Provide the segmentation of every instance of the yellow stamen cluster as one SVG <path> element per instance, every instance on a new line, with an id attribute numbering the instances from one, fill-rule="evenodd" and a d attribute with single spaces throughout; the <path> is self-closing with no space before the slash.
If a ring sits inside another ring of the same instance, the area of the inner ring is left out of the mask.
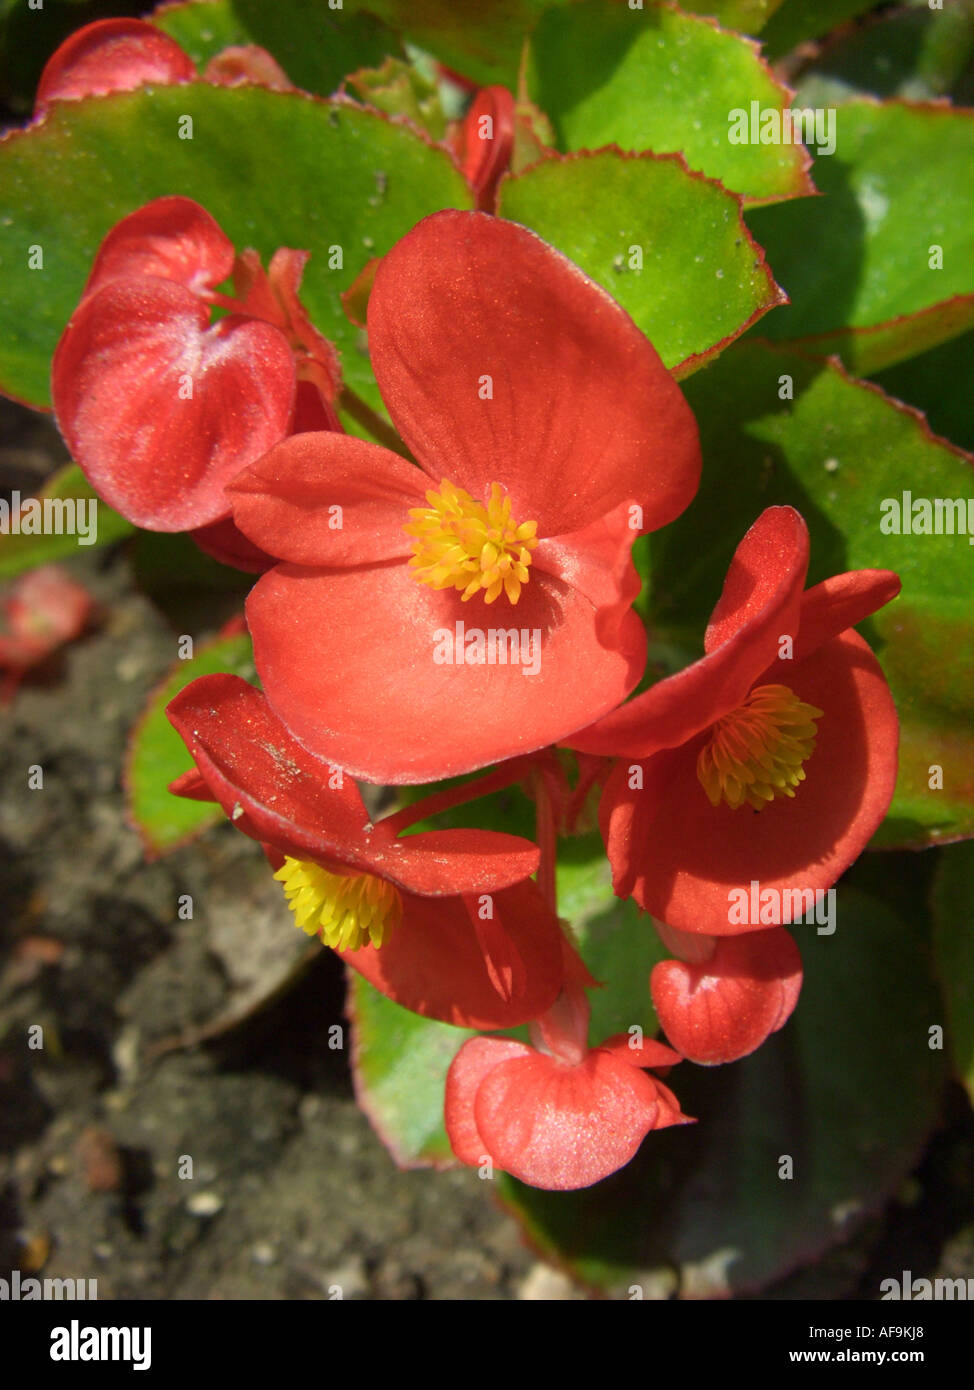
<path id="1" fill-rule="evenodd" d="M 345 876 L 331 873 L 314 863 L 287 857 L 283 866 L 273 876 L 282 883 L 297 925 L 308 935 L 318 935 L 325 944 L 334 949 L 355 950 L 369 943 L 378 948 L 402 921 L 402 900 L 395 886 L 370 874 L 356 873 Z"/>
<path id="2" fill-rule="evenodd" d="M 538 545 L 536 520 L 516 524 L 511 518 L 511 501 L 499 484 L 493 483 L 487 504 L 480 503 L 464 490 L 443 479 L 439 492 L 432 490 L 425 494 L 430 507 L 410 509 L 411 521 L 403 528 L 412 541 L 414 554 L 409 563 L 417 580 L 436 589 L 453 588 L 462 591 L 463 602 L 484 589 L 486 603 L 493 603 L 503 591 L 512 604 L 518 603 L 522 585 L 527 583 L 532 550 Z"/>
<path id="3" fill-rule="evenodd" d="M 815 722 L 824 712 L 801 701 L 787 686 L 765 685 L 754 688 L 743 704 L 714 724 L 711 737 L 698 755 L 697 775 L 712 805 L 716 806 L 723 800 L 734 810 L 746 803 L 758 811 L 781 795 L 793 799 L 797 785 L 806 778 L 803 765 L 814 749 L 817 730 Z"/>

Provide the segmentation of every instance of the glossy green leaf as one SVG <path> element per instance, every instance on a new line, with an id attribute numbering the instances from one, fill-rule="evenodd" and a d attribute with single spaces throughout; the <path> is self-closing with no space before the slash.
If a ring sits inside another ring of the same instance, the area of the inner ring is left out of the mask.
<path id="1" fill-rule="evenodd" d="M 762 42 L 771 58 L 778 58 L 803 42 L 821 37 L 853 18 L 875 8 L 878 0 L 785 0 L 777 11 L 771 18 L 762 33 Z"/>
<path id="2" fill-rule="evenodd" d="M 835 154 L 817 157 L 813 175 L 823 197 L 809 202 L 758 209 L 747 220 L 792 303 L 769 316 L 760 333 L 779 340 L 823 335 L 807 345 L 822 355 L 839 350 L 860 371 L 876 370 L 966 330 L 974 321 L 974 185 L 968 175 L 974 158 L 974 113 L 940 104 L 916 105 L 854 101 L 834 109 Z M 923 317 L 902 324 L 894 321 L 906 315 Z M 962 304 L 945 305 L 956 296 L 966 296 Z M 835 337 L 846 329 L 870 330 L 851 334 Z"/>
<path id="3" fill-rule="evenodd" d="M 519 175 L 505 177 L 500 186 L 498 213 L 531 228 L 570 257 L 618 300 L 652 341 L 669 368 L 687 364 L 678 376 L 695 369 L 780 301 L 780 295 L 764 259 L 742 221 L 738 199 L 704 177 L 689 173 L 676 157 L 634 156 L 609 151 L 545 160 Z"/>
<path id="4" fill-rule="evenodd" d="M 592 1045 L 637 1025 L 646 1037 L 654 1037 L 659 1027 L 649 992 L 649 976 L 655 964 L 669 955 L 656 934 L 650 917 L 638 909 L 633 901 L 616 898 L 612 891 L 611 872 L 598 831 L 584 837 L 559 841 L 557 875 L 558 911 L 571 925 L 586 965 L 603 987 L 588 994 L 592 1010 L 589 1037 Z"/>
<path id="5" fill-rule="evenodd" d="M 468 187 L 445 151 L 433 148 L 407 128 L 366 110 L 253 87 L 215 88 L 201 83 L 60 104 L 41 125 L 9 136 L 0 145 L 0 381 L 6 391 L 38 405 L 47 402 L 50 361 L 60 333 L 76 305 L 96 250 L 108 230 L 123 216 L 160 195 L 180 194 L 197 199 L 210 211 L 238 247 L 255 246 L 266 261 L 279 245 L 311 250 L 300 293 L 317 327 L 343 350 L 343 374 L 352 387 L 379 402 L 366 353 L 338 298 L 370 258 L 383 254 L 424 215 L 447 206 L 470 207 Z M 29 248 L 43 248 L 43 269 L 28 269 Z M 178 133 L 192 117 L 192 139 Z"/>
<path id="6" fill-rule="evenodd" d="M 173 729 L 165 715 L 166 706 L 191 681 L 208 674 L 231 673 L 253 682 L 255 675 L 250 637 L 246 633 L 220 637 L 198 649 L 191 659 L 177 661 L 166 679 L 153 693 L 144 712 L 132 732 L 126 756 L 124 780 L 128 815 L 142 838 L 147 854 L 153 857 L 164 854 L 225 817 L 219 805 L 173 796 L 167 789 L 169 783 L 193 765 L 181 736 Z"/>
<path id="7" fill-rule="evenodd" d="M 879 1208 L 907 1174 L 936 1117 L 943 1074 L 943 1053 L 928 1048 L 928 1028 L 940 1016 L 916 892 L 903 890 L 909 867 L 885 900 L 847 885 L 838 890 L 835 934 L 819 936 L 813 927 L 795 928 L 806 968 L 802 995 L 791 1021 L 752 1056 L 730 1066 L 710 1068 L 681 1064 L 667 1078 L 687 1112 L 699 1123 L 648 1135 L 635 1162 L 602 1183 L 577 1193 L 542 1193 L 501 1175 L 500 1196 L 522 1220 L 531 1243 L 586 1282 L 628 1299 L 637 1284 L 645 1296 L 718 1297 L 761 1288 L 849 1235 L 868 1213 Z"/>
<path id="8" fill-rule="evenodd" d="M 0 578 L 6 579 L 29 569 L 109 544 L 133 533 L 135 528 L 99 498 L 77 465 L 69 464 L 56 472 L 37 493 L 38 499 L 71 499 L 84 501 L 84 526 L 80 529 L 92 538 L 79 540 L 76 509 L 61 509 L 58 513 L 62 527 L 73 529 L 45 534 L 15 534 L 11 529 L 0 535 Z M 58 525 L 57 517 L 52 513 L 52 520 Z M 22 495 L 22 503 L 28 500 Z"/>
<path id="9" fill-rule="evenodd" d="M 812 106 L 830 104 L 864 92 L 882 98 L 898 97 L 917 102 L 952 96 L 960 106 L 969 103 L 971 75 L 970 66 L 974 51 L 974 7 L 969 0 L 958 0 L 941 9 L 930 9 L 926 4 L 876 14 L 860 27 L 838 33 L 809 65 L 802 70 L 795 104 Z"/>
<path id="10" fill-rule="evenodd" d="M 456 1164 L 443 1123 L 443 1100 L 446 1077 L 450 1064 L 463 1042 L 476 1035 L 471 1031 L 426 1019 L 389 1000 L 354 971 L 349 970 L 348 1012 L 352 1022 L 352 1059 L 358 1102 L 397 1163 L 402 1167 L 423 1166 L 446 1167 Z"/>
<path id="11" fill-rule="evenodd" d="M 935 962 L 946 1005 L 950 1052 L 958 1075 L 974 1100 L 974 928 L 974 843 L 945 847 L 940 858 L 933 893 Z"/>
<path id="12" fill-rule="evenodd" d="M 956 337 L 974 326 L 974 293 L 954 295 L 927 308 L 867 327 L 853 327 L 796 339 L 796 345 L 810 355 L 822 358 L 838 355 L 849 370 L 858 376 L 872 376 L 892 366 L 904 365 L 910 369 L 916 356 L 945 344 L 949 350 Z M 769 326 L 772 338 L 780 338 L 780 319 L 776 318 Z"/>
<path id="13" fill-rule="evenodd" d="M 896 366 L 874 374 L 873 379 L 886 393 L 925 412 L 931 430 L 960 447 L 974 452 L 974 412 L 970 409 L 974 396 L 974 330 Z"/>
<path id="14" fill-rule="evenodd" d="M 804 515 L 811 531 L 809 585 L 846 570 L 875 567 L 900 573 L 903 593 L 862 627 L 890 681 L 901 722 L 900 772 L 893 805 L 873 844 L 917 846 L 974 833 L 974 553 L 967 534 L 883 534 L 884 500 L 920 499 L 968 499 L 968 516 L 974 533 L 974 480 L 970 458 L 930 435 L 921 418 L 831 366 L 751 344 L 739 344 L 683 388 L 701 428 L 704 474 L 697 498 L 679 520 L 651 538 L 652 578 L 649 624 L 677 641 L 702 634 L 736 544 L 765 507 L 788 502 Z M 931 786 L 933 766 L 943 767 L 943 789 Z"/>
<path id="15" fill-rule="evenodd" d="M 327 96 L 337 91 L 344 77 L 361 67 L 377 65 L 386 56 L 402 53 L 397 37 L 374 15 L 353 13 L 350 8 L 330 8 L 325 0 L 275 0 L 271 5 L 265 0 L 191 0 L 164 8 L 152 21 L 181 45 L 202 70 L 211 57 L 229 46 L 256 44 L 270 52 L 295 85 L 307 91 Z"/>
<path id="16" fill-rule="evenodd" d="M 363 10 L 379 16 L 392 28 L 463 76 L 480 85 L 499 83 L 515 90 L 524 39 L 533 28 L 543 11 L 567 0 L 413 0 L 412 0 L 345 0 L 346 9 L 357 11 Z"/>
<path id="17" fill-rule="evenodd" d="M 758 34 L 785 0 L 683 0 L 680 8 L 688 12 L 715 18 L 723 27 L 748 34 Z"/>
<path id="18" fill-rule="evenodd" d="M 545 14 L 531 42 L 530 95 L 551 119 L 562 150 L 594 149 L 611 144 L 632 152 L 683 153 L 689 166 L 719 180 L 749 201 L 772 201 L 808 193 L 806 153 L 800 144 L 732 143 L 730 136 L 739 133 L 734 111 L 750 112 L 752 101 L 761 109 L 783 109 L 789 96 L 763 63 L 754 44 L 697 16 L 649 3 L 642 10 L 585 0 L 581 3 Z"/>
<path id="19" fill-rule="evenodd" d="M 345 94 L 394 118 L 405 118 L 418 128 L 425 130 L 432 140 L 443 140 L 447 127 L 447 120 L 436 83 L 415 65 L 390 57 L 378 67 L 362 69 L 350 75 L 343 86 Z"/>

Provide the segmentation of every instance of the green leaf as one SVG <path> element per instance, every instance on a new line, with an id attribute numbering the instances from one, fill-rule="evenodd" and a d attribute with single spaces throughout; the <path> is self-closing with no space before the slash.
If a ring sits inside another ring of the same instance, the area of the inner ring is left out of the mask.
<path id="1" fill-rule="evenodd" d="M 497 0 L 486 4 L 481 0 L 345 0 L 346 9 L 368 11 L 379 16 L 391 27 L 451 68 L 479 85 L 501 84 L 515 89 L 524 40 L 544 10 L 568 0 Z"/>
<path id="2" fill-rule="evenodd" d="M 779 58 L 802 42 L 823 36 L 847 21 L 875 7 L 877 0 L 784 0 L 783 4 L 771 18 L 761 35 L 766 52 L 773 59 Z"/>
<path id="3" fill-rule="evenodd" d="M 748 215 L 749 224 L 792 303 L 768 317 L 761 334 L 780 340 L 813 338 L 806 346 L 824 355 L 838 350 L 859 371 L 876 370 L 966 330 L 974 323 L 974 186 L 967 174 L 974 159 L 974 113 L 939 104 L 911 105 L 855 101 L 835 108 L 835 154 L 818 156 L 813 175 L 823 197 L 810 202 L 756 210 Z M 891 322 L 903 316 L 924 316 L 904 323 Z M 938 246 L 942 252 L 942 269 L 936 267 Z M 952 306 L 945 303 L 957 295 L 965 298 Z"/>
<path id="4" fill-rule="evenodd" d="M 405 118 L 424 131 L 434 140 L 442 140 L 446 133 L 447 121 L 436 84 L 415 65 L 391 57 L 378 67 L 362 69 L 349 76 L 342 88 L 348 95 L 395 118 Z"/>
<path id="5" fill-rule="evenodd" d="M 974 323 L 974 294 L 960 294 L 921 310 L 868 327 L 851 327 L 824 334 L 797 338 L 795 342 L 806 354 L 823 358 L 839 356 L 851 372 L 861 376 L 878 374 L 890 366 L 908 364 L 911 371 L 916 356 L 945 344 L 950 350 L 956 335 L 965 333 Z M 782 339 L 778 317 L 769 324 L 771 339 Z"/>
<path id="6" fill-rule="evenodd" d="M 230 46 L 254 44 L 265 48 L 278 62 L 292 82 L 303 90 L 326 96 L 336 92 L 344 77 L 361 67 L 377 65 L 388 55 L 402 53 L 396 36 L 374 15 L 351 13 L 351 8 L 331 9 L 324 0 L 275 0 L 272 5 L 263 0 L 189 0 L 185 3 L 168 6 L 152 18 L 152 22 L 180 44 L 202 71 L 210 58 Z"/>
<path id="7" fill-rule="evenodd" d="M 784 0 L 683 0 L 680 8 L 688 12 L 715 18 L 723 27 L 749 34 L 756 34 L 760 32 Z"/>
<path id="8" fill-rule="evenodd" d="M 685 1110 L 700 1123 L 649 1135 L 634 1163 L 598 1185 L 572 1194 L 535 1191 L 503 1175 L 498 1181 L 502 1198 L 523 1221 L 529 1242 L 587 1283 L 626 1298 L 633 1283 L 642 1285 L 646 1296 L 712 1297 L 757 1290 L 846 1237 L 867 1214 L 880 1206 L 908 1172 L 936 1117 L 943 1074 L 943 1054 L 928 1048 L 928 1028 L 940 1013 L 918 911 L 904 911 L 903 897 L 917 905 L 918 894 L 903 889 L 912 868 L 894 879 L 886 898 L 848 885 L 837 890 L 835 935 L 821 937 L 810 927 L 796 929 L 806 969 L 802 995 L 792 1019 L 755 1054 L 732 1066 L 705 1068 L 683 1063 L 667 1077 Z M 785 1156 L 792 1158 L 793 1177 L 779 1177 Z"/>
<path id="9" fill-rule="evenodd" d="M 456 1164 L 443 1123 L 443 1101 L 447 1070 L 460 1047 L 474 1032 L 423 1018 L 388 999 L 349 968 L 348 1012 L 352 1023 L 352 1059 L 358 1102 L 399 1166 L 407 1167 L 421 1166 L 448 1167 Z"/>
<path id="10" fill-rule="evenodd" d="M 839 33 L 801 73 L 795 105 L 808 106 L 829 105 L 863 92 L 882 98 L 898 97 L 919 102 L 950 96 L 963 106 L 969 98 L 970 65 L 974 52 L 974 7 L 966 0 L 939 10 L 923 7 L 905 8 L 873 16 L 863 26 Z"/>
<path id="11" fill-rule="evenodd" d="M 79 540 L 76 509 L 59 510 L 57 516 L 51 515 L 55 525 L 70 526 L 72 530 L 42 534 L 19 534 L 9 533 L 0 535 L 0 578 L 5 579 L 41 565 L 112 543 L 132 533 L 135 528 L 99 498 L 77 465 L 69 464 L 60 469 L 47 480 L 36 496 L 40 499 L 70 499 L 85 501 L 84 517 L 91 518 L 90 540 Z"/>
<path id="12" fill-rule="evenodd" d="M 206 206 L 237 247 L 255 246 L 266 261 L 279 245 L 311 250 L 300 294 L 318 328 L 342 350 L 344 378 L 374 405 L 380 401 L 358 332 L 344 315 L 339 297 L 370 258 L 383 254 L 422 217 L 445 206 L 470 207 L 471 195 L 446 151 L 431 147 L 412 131 L 370 111 L 252 87 L 219 88 L 200 83 L 59 104 L 40 125 L 10 135 L 0 146 L 0 180 L 6 205 L 0 218 L 0 381 L 7 392 L 35 404 L 46 404 L 51 355 L 81 291 L 100 241 L 120 218 L 160 195 L 183 194 Z M 28 270 L 28 247 L 43 247 L 44 269 Z M 192 116 L 193 139 L 179 138 L 180 121 Z"/>
<path id="13" fill-rule="evenodd" d="M 873 379 L 886 393 L 923 411 L 932 430 L 962 448 L 974 451 L 974 416 L 969 405 L 974 396 L 974 330 L 905 362 L 875 374 Z"/>
<path id="14" fill-rule="evenodd" d="M 790 97 L 761 61 L 754 44 L 699 17 L 650 3 L 642 10 L 587 0 L 546 14 L 532 39 L 529 75 L 530 95 L 552 120 L 562 150 L 594 149 L 611 143 L 632 152 L 683 153 L 689 166 L 717 179 L 752 203 L 791 198 L 812 191 L 806 176 L 807 156 L 801 144 L 731 144 L 735 110 L 750 111 L 751 103 L 781 111 Z"/>
<path id="15" fill-rule="evenodd" d="M 199 648 L 191 659 L 177 661 L 163 683 L 155 690 L 131 735 L 126 755 L 124 776 L 127 812 L 143 840 L 147 855 L 153 858 L 172 850 L 225 817 L 220 805 L 176 797 L 167 790 L 168 784 L 193 765 L 184 743 L 165 716 L 166 707 L 187 684 L 204 675 L 229 672 L 251 681 L 255 678 L 251 640 L 245 633 L 219 637 Z"/>
<path id="16" fill-rule="evenodd" d="M 667 366 L 682 376 L 698 368 L 780 301 L 781 296 L 761 253 L 742 222 L 739 200 L 715 184 L 687 171 L 678 159 L 648 155 L 635 157 L 610 150 L 545 160 L 520 175 L 507 177 L 501 182 L 498 211 L 503 216 L 526 225 L 563 252 L 613 295 L 651 340 Z"/>
<path id="17" fill-rule="evenodd" d="M 890 569 L 901 574 L 903 593 L 863 627 L 889 679 L 901 721 L 900 771 L 893 803 L 873 845 L 915 847 L 974 833 L 974 559 L 967 534 L 883 534 L 883 501 L 911 492 L 914 498 L 967 498 L 974 527 L 974 490 L 970 458 L 930 435 L 921 418 L 833 366 L 747 343 L 738 345 L 684 387 L 701 429 L 704 475 L 698 496 L 679 520 L 651 538 L 650 626 L 675 640 L 701 635 L 737 543 L 765 507 L 788 502 L 803 514 L 811 531 L 810 585 L 836 573 L 862 568 Z M 936 763 L 943 767 L 943 790 L 931 789 L 929 768 Z M 781 399 L 789 377 L 795 400 Z"/>
<path id="18" fill-rule="evenodd" d="M 242 571 L 214 559 L 197 546 L 190 533 L 170 533 L 142 531 L 138 535 L 133 547 L 133 574 L 135 585 L 159 606 L 169 611 L 175 623 L 196 597 L 206 594 L 237 594 L 241 607 L 255 577 L 252 573 Z"/>
<path id="19" fill-rule="evenodd" d="M 951 1053 L 956 1071 L 974 1101 L 974 929 L 974 843 L 945 847 L 940 857 L 933 893 L 934 939 L 936 967 L 945 999 Z"/>
<path id="20" fill-rule="evenodd" d="M 611 873 L 600 835 L 596 832 L 583 838 L 561 840 L 558 847 L 557 884 L 559 914 L 570 923 L 586 965 L 604 987 L 588 994 L 591 1006 L 590 1041 L 593 1046 L 636 1025 L 647 1038 L 657 1035 L 659 1025 L 649 992 L 648 979 L 654 965 L 669 955 L 657 936 L 650 917 L 640 911 L 632 900 L 618 899 L 612 891 Z"/>

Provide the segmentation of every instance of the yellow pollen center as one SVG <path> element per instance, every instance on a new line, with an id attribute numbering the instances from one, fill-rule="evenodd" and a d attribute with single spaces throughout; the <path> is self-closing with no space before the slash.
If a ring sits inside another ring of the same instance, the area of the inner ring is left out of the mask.
<path id="1" fill-rule="evenodd" d="M 327 946 L 341 950 L 356 950 L 369 943 L 378 948 L 402 921 L 402 900 L 395 886 L 370 874 L 354 873 L 346 876 L 330 873 L 315 863 L 287 857 L 284 864 L 273 877 L 282 884 L 297 925 L 308 935 L 318 935 Z"/>
<path id="2" fill-rule="evenodd" d="M 536 520 L 517 524 L 511 517 L 511 500 L 498 483 L 493 483 L 487 505 L 475 500 L 468 492 L 443 479 L 439 492 L 432 490 L 425 494 L 430 507 L 409 509 L 410 522 L 404 526 L 414 552 L 409 564 L 417 581 L 435 589 L 456 588 L 465 602 L 482 589 L 487 603 L 493 603 L 503 591 L 512 604 L 517 604 L 522 586 L 528 582 L 532 550 L 538 545 Z"/>
<path id="3" fill-rule="evenodd" d="M 734 810 L 746 803 L 758 811 L 778 796 L 795 797 L 795 788 L 806 778 L 803 765 L 814 749 L 817 730 L 815 722 L 824 712 L 802 701 L 784 685 L 755 686 L 743 704 L 715 723 L 709 740 L 698 754 L 697 775 L 711 803 L 716 807 L 723 800 Z"/>

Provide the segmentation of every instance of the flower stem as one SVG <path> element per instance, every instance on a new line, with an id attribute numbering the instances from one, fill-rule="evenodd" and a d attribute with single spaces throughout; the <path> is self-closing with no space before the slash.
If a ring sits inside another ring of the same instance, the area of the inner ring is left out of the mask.
<path id="1" fill-rule="evenodd" d="M 510 759 L 485 776 L 439 792 L 407 805 L 391 815 L 382 819 L 381 824 L 397 833 L 424 819 L 465 804 L 524 780 L 534 765 L 534 759 L 530 757 Z"/>
<path id="2" fill-rule="evenodd" d="M 337 405 L 369 432 L 374 441 L 404 457 L 411 462 L 416 462 L 395 429 L 375 411 L 359 396 L 344 384 Z"/>
<path id="3" fill-rule="evenodd" d="M 535 774 L 533 789 L 536 809 L 536 837 L 541 854 L 537 880 L 540 889 L 553 913 L 557 916 L 556 865 L 557 854 L 555 817 L 549 785 L 543 772 L 539 768 Z"/>

